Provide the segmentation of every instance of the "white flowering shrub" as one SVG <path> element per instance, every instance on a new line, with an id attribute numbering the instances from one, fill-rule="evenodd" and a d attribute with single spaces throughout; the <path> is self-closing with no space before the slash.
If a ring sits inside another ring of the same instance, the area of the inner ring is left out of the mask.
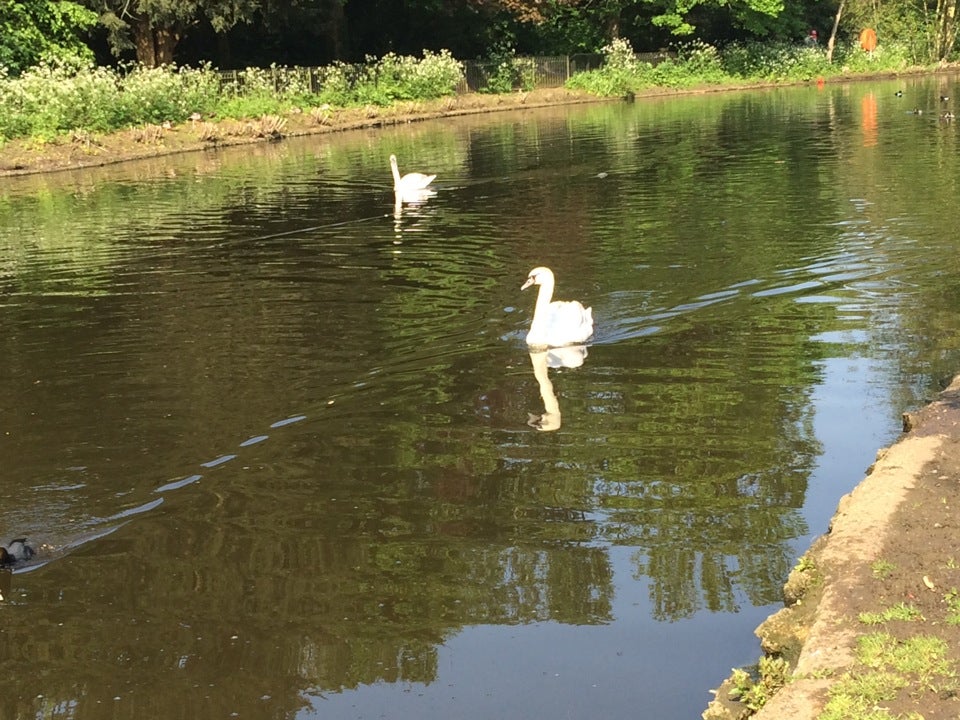
<path id="1" fill-rule="evenodd" d="M 570 88 L 583 90 L 604 96 L 624 95 L 653 84 L 650 78 L 653 68 L 650 64 L 642 61 L 637 57 L 629 41 L 623 38 L 619 38 L 600 48 L 605 60 L 601 69 L 576 74 L 565 84 Z"/>
<path id="2" fill-rule="evenodd" d="M 368 56 L 367 61 L 370 70 L 365 79 L 376 87 L 375 98 L 381 96 L 389 102 L 396 100 L 431 99 L 455 93 L 458 84 L 464 77 L 463 64 L 454 59 L 448 50 L 443 50 L 438 53 L 424 50 L 422 59 L 390 53 L 377 60 Z"/>
<path id="3" fill-rule="evenodd" d="M 340 106 L 355 105 L 387 105 L 399 100 L 431 99 L 453 94 L 464 77 L 463 64 L 454 59 L 448 50 L 441 50 L 438 54 L 425 49 L 422 59 L 389 53 L 381 58 L 367 56 L 365 65 L 355 66 L 337 63 L 324 69 L 321 78 L 320 101 Z"/>
<path id="4" fill-rule="evenodd" d="M 220 79 L 208 64 L 197 69 L 184 68 L 149 68 L 138 65 L 131 68 L 120 80 L 121 91 L 116 120 L 117 126 L 148 123 L 161 123 L 165 121 L 181 122 L 195 112 L 208 113 L 216 107 L 219 95 Z"/>
<path id="5" fill-rule="evenodd" d="M 604 68 L 611 71 L 628 72 L 632 72 L 636 71 L 640 63 L 629 40 L 622 38 L 617 38 L 601 48 L 601 52 L 604 57 Z"/>
<path id="6" fill-rule="evenodd" d="M 356 83 L 357 73 L 357 67 L 341 62 L 337 62 L 322 69 L 319 78 L 320 85 L 319 98 L 320 103 L 338 106 L 345 106 L 353 103 L 353 88 Z"/>
<path id="7" fill-rule="evenodd" d="M 79 70 L 67 65 L 42 63 L 25 71 L 18 78 L 12 78 L 5 71 L 0 77 L 0 137 L 9 138 L 27 135 L 50 138 L 60 133 L 79 128 L 102 131 L 112 127 L 111 109 L 115 106 L 119 92 L 115 73 L 102 68 L 84 68 Z"/>
<path id="8" fill-rule="evenodd" d="M 104 132 L 146 123 L 181 122 L 194 112 L 207 112 L 217 105 L 219 78 L 208 66 L 200 69 L 130 67 L 119 73 L 108 68 L 41 64 L 12 79 L 5 70 L 0 70 L 0 140 L 28 136 L 50 139 L 60 134 L 79 129 L 96 132 Z"/>
<path id="9" fill-rule="evenodd" d="M 725 48 L 722 54 L 722 64 L 728 75 L 738 79 L 755 80 L 806 79 L 830 73 L 831 66 L 826 59 L 826 53 L 822 47 L 797 44 L 777 43 L 733 43 Z"/>

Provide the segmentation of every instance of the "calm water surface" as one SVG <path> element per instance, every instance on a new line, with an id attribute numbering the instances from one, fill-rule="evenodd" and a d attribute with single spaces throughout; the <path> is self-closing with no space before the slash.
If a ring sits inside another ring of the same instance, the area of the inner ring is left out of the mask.
<path id="1" fill-rule="evenodd" d="M 778 604 L 785 575 L 883 445 L 897 436 L 900 412 L 928 400 L 960 365 L 960 254 L 951 220 L 960 192 L 958 127 L 938 120 L 938 95 L 957 96 L 954 77 L 595 105 L 412 125 L 51 176 L 5 180 L 0 187 L 0 538 L 27 535 L 44 546 L 35 565 L 0 577 L 0 671 L 6 679 L 0 718 L 695 718 L 730 668 L 756 659 L 755 625 Z M 523 340 L 535 297 L 519 289 L 530 268 L 545 263 L 557 272 L 559 296 L 592 304 L 598 326 L 585 356 L 530 355 Z M 394 208 L 387 157 L 397 153 L 402 169 L 436 172 L 436 195 L 421 204 Z"/>

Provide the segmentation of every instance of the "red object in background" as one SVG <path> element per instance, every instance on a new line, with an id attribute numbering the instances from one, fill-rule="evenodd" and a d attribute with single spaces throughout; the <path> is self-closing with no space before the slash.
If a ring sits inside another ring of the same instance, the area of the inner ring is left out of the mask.
<path id="1" fill-rule="evenodd" d="M 870 28 L 866 28 L 861 31 L 859 38 L 861 48 L 867 52 L 872 52 L 877 47 L 877 36 L 875 31 Z"/>

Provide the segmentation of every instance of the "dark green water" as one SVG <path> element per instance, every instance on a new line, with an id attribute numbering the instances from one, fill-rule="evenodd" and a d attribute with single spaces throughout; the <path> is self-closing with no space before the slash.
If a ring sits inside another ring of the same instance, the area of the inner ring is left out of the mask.
<path id="1" fill-rule="evenodd" d="M 26 535 L 45 546 L 36 564 L 0 578 L 0 670 L 7 678 L 0 718 L 372 718 L 696 718 L 730 668 L 756 659 L 753 628 L 778 605 L 785 575 L 871 461 L 898 433 L 900 412 L 926 401 L 960 366 L 960 256 L 953 222 L 960 178 L 957 125 L 938 120 L 939 94 L 957 96 L 950 77 L 606 104 L 420 124 L 61 175 L 2 181 L 0 196 L 0 539 Z M 554 268 L 560 296 L 592 305 L 597 333 L 579 367 L 552 368 L 523 344 L 535 297 L 519 287 L 536 264 Z M 394 208 L 387 157 L 399 156 L 402 171 L 437 172 L 436 194 L 421 205 Z"/>

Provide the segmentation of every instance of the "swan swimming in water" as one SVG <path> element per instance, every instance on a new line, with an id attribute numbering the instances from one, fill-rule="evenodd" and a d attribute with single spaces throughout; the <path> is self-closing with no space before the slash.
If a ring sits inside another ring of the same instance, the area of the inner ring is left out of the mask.
<path id="1" fill-rule="evenodd" d="M 538 347 L 558 347 L 585 342 L 593 333 L 592 308 L 586 308 L 578 301 L 552 301 L 555 280 L 553 272 L 548 267 L 538 267 L 531 270 L 526 281 L 521 288 L 521 291 L 535 284 L 540 286 L 533 317 L 526 339 L 528 345 Z"/>
<path id="2" fill-rule="evenodd" d="M 401 176 L 398 169 L 397 159 L 395 155 L 391 154 L 390 159 L 391 168 L 394 182 L 394 191 L 399 196 L 414 195 L 419 191 L 423 191 L 436 178 L 436 174 L 428 175 L 417 172 L 409 173 Z"/>

